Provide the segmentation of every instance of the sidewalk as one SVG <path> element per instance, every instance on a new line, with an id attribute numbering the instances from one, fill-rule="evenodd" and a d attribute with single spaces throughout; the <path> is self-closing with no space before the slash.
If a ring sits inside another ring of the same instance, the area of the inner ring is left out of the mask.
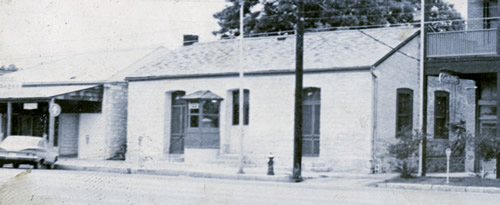
<path id="1" fill-rule="evenodd" d="M 485 193 L 500 194 L 500 188 L 494 187 L 465 186 L 450 185 L 444 184 L 424 184 L 393 182 L 388 183 L 386 182 L 380 182 L 375 185 L 376 187 L 394 189 L 405 189 L 414 190 L 433 191 L 464 192 Z M 463 173 L 450 173 L 450 179 L 456 177 L 471 177 L 470 173 L 461 172 Z M 426 176 L 433 177 L 446 177 L 446 173 L 430 173 Z"/>
<path id="2" fill-rule="evenodd" d="M 267 167 L 244 167 L 244 174 L 237 174 L 238 167 L 226 165 L 212 164 L 188 164 L 180 162 L 156 161 L 151 161 L 140 163 L 133 163 L 125 161 L 70 159 L 60 159 L 56 164 L 56 169 L 71 170 L 80 170 L 117 173 L 130 174 L 142 174 L 192 177 L 225 179 L 263 181 L 286 182 L 294 182 L 291 178 L 291 168 L 287 169 L 281 168 L 274 168 L 275 175 L 271 176 L 267 175 Z M 315 172 L 303 170 L 302 175 L 304 179 L 335 178 L 378 179 L 383 180 L 388 176 L 381 176 L 365 174 L 329 172 Z"/>

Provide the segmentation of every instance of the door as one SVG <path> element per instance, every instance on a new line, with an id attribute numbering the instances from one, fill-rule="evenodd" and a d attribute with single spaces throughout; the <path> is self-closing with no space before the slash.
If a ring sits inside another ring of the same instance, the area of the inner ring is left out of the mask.
<path id="1" fill-rule="evenodd" d="M 220 100 L 192 100 L 188 102 L 189 111 L 188 109 L 188 117 L 189 121 L 186 134 L 187 134 L 187 140 L 186 145 L 188 148 L 205 149 L 219 149 L 220 143 L 219 120 L 219 114 Z"/>
<path id="2" fill-rule="evenodd" d="M 76 157 L 78 153 L 78 125 L 79 121 L 78 114 L 61 114 L 59 124 L 59 153 L 61 156 L 72 157 Z"/>
<path id="3" fill-rule="evenodd" d="M 169 152 L 172 154 L 184 154 L 184 142 L 186 122 L 185 117 L 186 119 L 186 104 L 184 100 L 180 99 L 185 94 L 183 91 L 180 91 L 172 93 L 172 99 L 171 128 L 170 143 L 170 147 Z"/>
<path id="4" fill-rule="evenodd" d="M 302 135 L 303 141 L 302 150 L 303 156 L 314 157 L 319 156 L 320 148 L 320 88 L 305 88 L 303 96 L 303 118 Z"/>
<path id="5" fill-rule="evenodd" d="M 47 133 L 48 121 L 47 116 L 45 115 L 14 115 L 12 119 L 13 119 L 13 127 L 12 134 L 14 135 L 18 135 L 35 136 L 42 137 L 44 133 Z"/>

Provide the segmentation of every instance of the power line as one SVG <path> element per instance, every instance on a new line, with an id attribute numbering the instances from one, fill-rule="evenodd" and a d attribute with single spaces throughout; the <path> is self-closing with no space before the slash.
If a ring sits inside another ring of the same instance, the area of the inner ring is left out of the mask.
<path id="1" fill-rule="evenodd" d="M 357 30 L 361 33 L 367 36 L 377 42 L 388 47 L 392 50 L 396 50 L 396 52 L 400 53 L 406 56 L 415 60 L 419 61 L 421 59 L 419 59 L 399 50 L 399 49 L 397 50 L 393 47 L 384 42 L 383 42 L 380 40 L 365 32 L 361 30 Z"/>
<path id="2" fill-rule="evenodd" d="M 375 24 L 371 25 L 349 26 L 334 26 L 322 28 L 314 28 L 306 29 L 306 32 L 313 32 L 330 31 L 340 29 L 361 29 L 365 28 L 386 27 L 407 26 L 411 26 L 420 25 L 420 21 L 416 23 L 410 23 L 388 24 Z M 485 20 L 491 20 L 500 19 L 500 17 L 490 17 L 488 18 L 476 18 L 465 20 L 461 19 L 451 20 L 439 20 L 423 22 L 426 24 L 440 23 L 461 22 Z M 276 35 L 285 34 L 294 34 L 295 30 L 284 30 L 282 31 L 267 32 L 263 32 L 251 33 L 244 36 L 246 37 L 254 37 Z M 104 51 L 94 51 L 97 52 L 107 52 L 127 50 L 134 49 L 140 49 L 149 48 L 155 46 L 160 46 L 165 44 L 157 43 L 159 44 L 154 44 L 147 46 L 133 48 L 121 49 L 115 49 Z M 31 59 L 42 58 L 39 56 L 35 56 L 31 57 L 10 57 L 12 58 L 4 57 L 0 57 L 0 60 L 25 59 Z M 56 55 L 52 55 L 51 57 L 64 56 L 80 55 L 90 53 L 85 51 L 84 53 Z"/>
<path id="3" fill-rule="evenodd" d="M 389 12 L 381 14 L 377 14 L 369 13 L 365 14 L 357 13 L 349 13 L 341 14 L 339 15 L 352 16 L 359 17 L 382 16 L 400 15 L 405 14 L 410 15 L 414 15 L 417 13 L 413 11 L 409 12 Z M 266 15 L 262 15 L 262 17 L 282 17 L 293 16 L 293 13 L 289 13 L 285 14 L 280 14 Z M 334 16 L 330 17 L 326 16 L 328 17 L 311 17 L 307 18 L 306 16 L 306 19 L 311 19 L 330 18 L 340 18 L 340 16 Z M 322 12 L 327 13 L 330 11 L 332 12 L 337 10 L 323 10 L 321 11 L 317 11 L 317 13 L 321 13 Z M 424 13 L 428 14 L 433 14 L 437 12 L 429 11 Z M 438 13 L 439 15 L 439 11 L 436 13 Z"/>
<path id="4" fill-rule="evenodd" d="M 349 26 L 331 26 L 323 28 L 311 28 L 305 30 L 308 32 L 312 32 L 329 31 L 339 29 L 361 29 L 365 28 L 386 27 L 409 26 L 413 26 L 420 25 L 420 22 L 408 22 L 408 23 L 386 24 L 373 24 L 369 25 Z M 458 22 L 478 21 L 481 20 L 492 20 L 496 19 L 500 20 L 500 17 L 490 17 L 488 18 L 476 18 L 464 20 L 465 19 L 445 20 L 441 20 L 427 21 L 423 23 L 425 24 L 443 23 Z M 284 30 L 282 31 L 264 32 L 252 33 L 247 35 L 248 37 L 257 36 L 266 36 L 280 34 L 286 34 L 284 33 L 290 34 L 294 33 L 294 30 Z"/>

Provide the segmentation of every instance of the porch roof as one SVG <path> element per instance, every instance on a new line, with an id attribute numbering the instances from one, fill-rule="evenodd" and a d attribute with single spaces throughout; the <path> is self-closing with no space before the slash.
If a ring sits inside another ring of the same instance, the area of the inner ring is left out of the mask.
<path id="1" fill-rule="evenodd" d="M 189 100 L 199 99 L 214 100 L 222 100 L 223 98 L 212 92 L 208 90 L 202 90 L 195 92 L 191 94 L 187 95 L 183 97 L 182 98 L 182 99 Z"/>
<path id="2" fill-rule="evenodd" d="M 15 100 L 38 99 L 49 99 L 53 97 L 62 96 L 69 94 L 70 97 L 79 96 L 80 99 L 87 97 L 93 97 L 89 95 L 85 96 L 81 96 L 81 94 L 77 91 L 83 91 L 89 89 L 98 87 L 100 85 L 66 85 L 62 86 L 42 86 L 26 87 L 22 87 L 10 89 L 0 89 L 0 101 Z M 90 101 L 95 101 L 94 99 Z"/>

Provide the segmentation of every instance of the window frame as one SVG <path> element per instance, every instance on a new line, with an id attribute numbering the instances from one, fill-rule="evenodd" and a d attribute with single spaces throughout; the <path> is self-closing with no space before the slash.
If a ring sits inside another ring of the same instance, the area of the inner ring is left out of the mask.
<path id="1" fill-rule="evenodd" d="M 232 97 L 232 125 L 239 125 L 239 117 L 240 119 L 239 112 L 239 89 L 231 91 Z M 243 119 L 244 122 L 243 125 L 249 125 L 249 112 L 250 90 L 248 89 L 244 89 L 244 105 L 243 109 L 244 114 Z"/>
<path id="2" fill-rule="evenodd" d="M 449 129 L 446 128 L 446 126 L 449 125 L 450 116 L 449 118 L 450 103 L 449 98 L 450 100 L 450 96 L 449 92 L 442 90 L 438 90 L 434 92 L 434 138 L 437 139 L 449 139 Z M 444 103 L 446 104 L 444 113 L 442 113 L 442 111 L 438 112 L 437 110 L 440 103 L 438 102 L 438 98 L 442 99 L 444 98 L 446 102 Z M 438 125 L 438 120 L 441 121 L 444 119 L 444 125 Z M 441 129 L 445 130 L 447 131 L 441 131 Z M 440 116 L 443 115 L 445 116 Z M 440 127 L 443 126 L 445 127 Z"/>
<path id="3" fill-rule="evenodd" d="M 413 96 L 413 90 L 409 88 L 398 88 L 396 94 L 396 118 L 395 122 L 396 138 L 397 138 L 401 135 L 405 135 L 407 131 L 411 132 L 413 129 L 413 105 L 414 101 Z M 404 94 L 409 95 L 408 113 L 400 113 L 403 112 L 399 109 L 401 108 L 400 104 L 403 99 L 400 99 L 400 96 Z M 408 126 L 407 130 L 402 130 L 404 129 L 401 125 L 401 117 L 408 117 Z"/>
<path id="4" fill-rule="evenodd" d="M 305 116 L 304 114 L 305 106 L 311 106 L 311 122 L 312 120 L 311 126 L 309 130 L 305 130 L 305 126 L 304 120 L 302 126 L 303 126 L 302 135 L 302 157 L 319 157 L 321 150 L 321 130 L 320 132 L 321 126 L 321 88 L 315 87 L 307 87 L 302 90 L 303 96 L 302 102 L 303 108 L 303 121 Z M 310 152 L 306 152 L 305 150 L 304 144 L 307 140 L 311 145 Z M 315 147 L 315 143 L 319 144 L 318 145 L 317 150 Z M 308 95 L 309 92 L 312 95 Z"/>

